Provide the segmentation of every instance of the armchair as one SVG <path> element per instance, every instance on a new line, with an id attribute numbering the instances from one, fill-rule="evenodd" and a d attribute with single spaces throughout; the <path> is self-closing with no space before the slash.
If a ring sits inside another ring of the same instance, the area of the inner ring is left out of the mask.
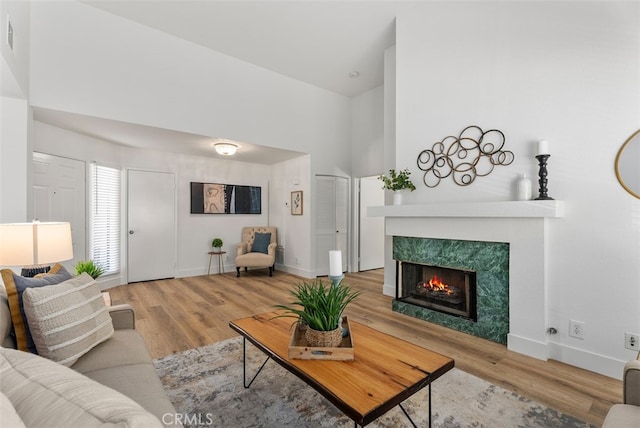
<path id="1" fill-rule="evenodd" d="M 243 267 L 246 272 L 249 268 L 269 268 L 269 276 L 272 276 L 275 265 L 276 245 L 277 247 L 276 227 L 266 227 L 246 227 L 242 228 L 242 242 L 237 245 L 237 253 L 235 261 L 237 277 L 240 277 L 240 268 Z"/>
<path id="2" fill-rule="evenodd" d="M 640 353 L 637 359 L 628 362 L 625 366 L 623 377 L 623 404 L 616 404 L 611 407 L 605 418 L 602 428 L 611 428 L 640 427 Z"/>

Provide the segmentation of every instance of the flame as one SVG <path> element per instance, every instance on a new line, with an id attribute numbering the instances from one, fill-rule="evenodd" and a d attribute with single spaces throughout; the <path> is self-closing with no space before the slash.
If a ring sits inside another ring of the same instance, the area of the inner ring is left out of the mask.
<path id="1" fill-rule="evenodd" d="M 424 283 L 424 287 L 432 291 L 439 292 L 443 292 L 447 294 L 454 294 L 448 284 L 444 283 L 438 276 L 433 276 L 429 281 Z"/>

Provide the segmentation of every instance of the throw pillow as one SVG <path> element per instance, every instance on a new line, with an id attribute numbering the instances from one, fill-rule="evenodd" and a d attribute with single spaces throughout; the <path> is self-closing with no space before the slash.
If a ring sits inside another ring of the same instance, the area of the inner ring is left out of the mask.
<path id="1" fill-rule="evenodd" d="M 2 377 L 0 384 L 0 392 L 6 395 L 21 418 L 25 426 L 30 427 L 127 427 L 132 428 L 163 427 L 161 421 L 124 394 L 103 385 L 69 368 L 35 355 L 11 349 L 0 348 L 0 370 Z"/>
<path id="2" fill-rule="evenodd" d="M 26 317 L 24 313 L 22 298 L 23 292 L 28 288 L 37 287 L 41 287 L 60 283 L 72 278 L 65 268 L 61 264 L 57 264 L 51 269 L 50 273 L 41 278 L 27 278 L 16 274 L 9 269 L 4 269 L 0 271 L 6 290 L 12 319 L 17 348 L 22 351 L 38 353 L 31 337 Z"/>
<path id="3" fill-rule="evenodd" d="M 258 252 L 268 254 L 268 247 L 271 241 L 271 233 L 254 233 L 254 241 L 252 247 L 252 252 Z"/>
<path id="4" fill-rule="evenodd" d="M 78 358 L 90 351 L 92 348 L 110 338 L 114 331 L 112 321 L 101 293 L 94 279 L 85 272 L 77 277 L 59 284 L 36 288 L 30 288 L 24 291 L 23 300 L 24 310 L 35 346 L 39 355 L 67 366 L 74 364 Z"/>

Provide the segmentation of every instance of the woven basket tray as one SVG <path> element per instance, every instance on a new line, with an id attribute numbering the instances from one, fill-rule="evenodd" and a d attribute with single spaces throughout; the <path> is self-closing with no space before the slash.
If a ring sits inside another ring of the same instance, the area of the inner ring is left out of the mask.
<path id="1" fill-rule="evenodd" d="M 334 347 L 315 347 L 309 346 L 305 335 L 308 328 L 297 324 L 292 336 L 288 349 L 288 354 L 289 358 L 298 359 L 306 359 L 350 361 L 354 359 L 354 353 L 353 340 L 349 323 L 348 318 L 344 315 L 342 324 L 342 328 L 346 329 L 347 333 L 346 337 L 341 337 L 341 341 L 339 345 Z"/>

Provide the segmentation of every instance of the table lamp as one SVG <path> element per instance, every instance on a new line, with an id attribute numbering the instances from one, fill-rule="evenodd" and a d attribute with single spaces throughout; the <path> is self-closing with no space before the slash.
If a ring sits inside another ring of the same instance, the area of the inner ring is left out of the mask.
<path id="1" fill-rule="evenodd" d="M 49 270 L 48 264 L 69 260 L 73 258 L 73 250 L 70 223 L 66 222 L 43 222 L 35 221 L 31 223 L 14 223 L 0 224 L 0 266 L 23 266 L 21 275 L 29 277 Z"/>

